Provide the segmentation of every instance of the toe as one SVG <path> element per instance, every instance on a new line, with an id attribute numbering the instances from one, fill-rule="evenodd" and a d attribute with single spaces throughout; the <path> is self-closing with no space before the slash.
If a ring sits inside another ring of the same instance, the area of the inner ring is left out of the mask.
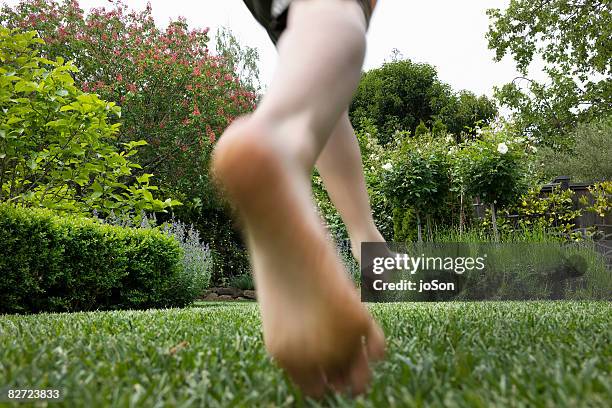
<path id="1" fill-rule="evenodd" d="M 385 337 L 383 332 L 379 325 L 374 321 L 372 319 L 366 338 L 366 347 L 368 358 L 373 361 L 381 360 L 384 356 L 385 352 Z"/>
<path id="2" fill-rule="evenodd" d="M 365 348 L 362 349 L 353 363 L 350 372 L 349 376 L 350 384 L 350 388 L 353 395 L 357 395 L 362 394 L 366 391 L 368 384 L 371 378 L 371 375 L 368 363 L 368 357 Z"/>
<path id="3" fill-rule="evenodd" d="M 291 379 L 301 390 L 306 396 L 313 398 L 321 398 L 325 394 L 326 386 L 325 378 L 321 369 L 313 367 L 285 367 L 285 370 Z"/>
<path id="4" fill-rule="evenodd" d="M 334 370 L 330 372 L 326 372 L 327 384 L 332 391 L 336 393 L 343 393 L 349 390 L 350 384 L 350 371 L 346 369 L 341 370 Z"/>

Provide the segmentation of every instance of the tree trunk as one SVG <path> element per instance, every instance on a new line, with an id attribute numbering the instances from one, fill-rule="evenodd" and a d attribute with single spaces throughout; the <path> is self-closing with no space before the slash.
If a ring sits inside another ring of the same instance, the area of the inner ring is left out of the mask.
<path id="1" fill-rule="evenodd" d="M 422 237 L 422 228 L 420 215 L 418 211 L 416 212 L 417 220 L 417 228 L 418 238 L 418 242 L 423 242 Z"/>
<path id="2" fill-rule="evenodd" d="M 493 226 L 494 236 L 495 242 L 498 243 L 500 239 L 499 238 L 499 234 L 496 217 L 496 211 L 495 206 L 492 202 L 490 209 L 491 207 L 492 226 Z"/>
<path id="3" fill-rule="evenodd" d="M 460 197 L 460 209 L 459 216 L 460 220 L 459 225 L 459 229 L 460 235 L 463 233 L 465 220 L 464 207 L 464 194 L 465 193 L 461 192 Z"/>

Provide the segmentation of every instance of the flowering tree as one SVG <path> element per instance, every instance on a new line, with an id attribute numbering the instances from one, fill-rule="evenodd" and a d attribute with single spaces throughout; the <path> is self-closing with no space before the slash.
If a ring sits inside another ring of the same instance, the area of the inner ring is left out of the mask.
<path id="1" fill-rule="evenodd" d="M 155 26 L 150 6 L 140 13 L 130 12 L 121 1 L 116 1 L 112 10 L 94 9 L 86 17 L 75 0 L 60 3 L 37 0 L 25 0 L 13 10 L 5 6 L 2 13 L 2 21 L 8 25 L 38 30 L 46 43 L 42 52 L 51 58 L 61 56 L 76 63 L 81 70 L 75 79 L 84 91 L 97 93 L 103 98 L 121 104 L 123 111 L 121 141 L 143 139 L 151 145 L 138 156 L 144 168 L 158 173 L 163 183 L 174 187 L 190 199 L 197 197 L 205 186 L 200 177 L 207 166 L 207 159 L 210 146 L 234 117 L 252 108 L 255 95 L 242 89 L 239 78 L 226 65 L 223 59 L 210 54 L 208 48 L 208 30 L 190 30 L 184 20 L 175 21 L 162 31 Z"/>
<path id="2" fill-rule="evenodd" d="M 252 87 L 245 86 L 235 71 L 236 61 L 212 54 L 209 50 L 208 29 L 190 29 L 185 20 L 180 19 L 171 23 L 163 30 L 155 26 L 150 6 L 139 12 L 129 10 L 122 0 L 113 0 L 109 11 L 104 8 L 92 9 L 86 16 L 76 0 L 53 1 L 37 0 L 24 0 L 14 7 L 4 6 L 0 14 L 0 21 L 6 26 L 27 29 L 35 29 L 46 42 L 41 47 L 44 56 L 51 59 L 60 56 L 74 61 L 81 71 L 75 75 L 76 85 L 122 107 L 121 131 L 117 143 L 144 139 L 148 144 L 141 149 L 136 158 L 143 168 L 142 173 L 155 173 L 161 189 L 184 202 L 179 215 L 184 221 L 197 223 L 204 238 L 220 251 L 235 246 L 239 238 L 232 231 L 230 220 L 214 193 L 208 170 L 212 146 L 221 133 L 235 117 L 252 110 L 256 100 Z"/>

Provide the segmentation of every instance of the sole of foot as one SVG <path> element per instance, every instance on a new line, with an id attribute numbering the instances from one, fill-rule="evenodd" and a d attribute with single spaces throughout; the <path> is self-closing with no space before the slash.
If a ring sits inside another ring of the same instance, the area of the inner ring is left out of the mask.
<path id="1" fill-rule="evenodd" d="M 383 358 L 385 345 L 383 332 L 364 307 L 316 213 L 310 191 L 310 174 L 298 165 L 297 156 L 280 133 L 271 126 L 251 116 L 234 122 L 220 139 L 214 150 L 211 170 L 216 181 L 236 211 L 242 222 L 253 266 L 262 318 L 266 348 L 275 361 L 308 396 L 320 397 L 328 390 L 358 394 L 364 392 L 370 380 L 369 362 Z"/>

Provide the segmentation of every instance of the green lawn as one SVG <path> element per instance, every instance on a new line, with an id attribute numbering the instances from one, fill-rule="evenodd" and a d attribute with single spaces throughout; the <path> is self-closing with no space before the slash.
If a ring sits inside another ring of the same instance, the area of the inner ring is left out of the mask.
<path id="1" fill-rule="evenodd" d="M 388 359 L 376 366 L 372 391 L 366 396 L 354 400 L 336 395 L 318 403 L 304 400 L 265 355 L 256 305 L 251 303 L 210 303 L 187 309 L 38 315 L 34 316 L 0 316 L 0 384 L 15 388 L 60 388 L 66 393 L 63 403 L 51 406 L 182 406 L 233 407 L 316 405 L 327 406 L 473 406 L 550 407 L 607 406 L 612 400 L 612 304 L 605 302 L 565 303 L 506 302 L 502 303 L 389 304 L 371 306 L 372 313 L 381 321 L 389 342 Z"/>

